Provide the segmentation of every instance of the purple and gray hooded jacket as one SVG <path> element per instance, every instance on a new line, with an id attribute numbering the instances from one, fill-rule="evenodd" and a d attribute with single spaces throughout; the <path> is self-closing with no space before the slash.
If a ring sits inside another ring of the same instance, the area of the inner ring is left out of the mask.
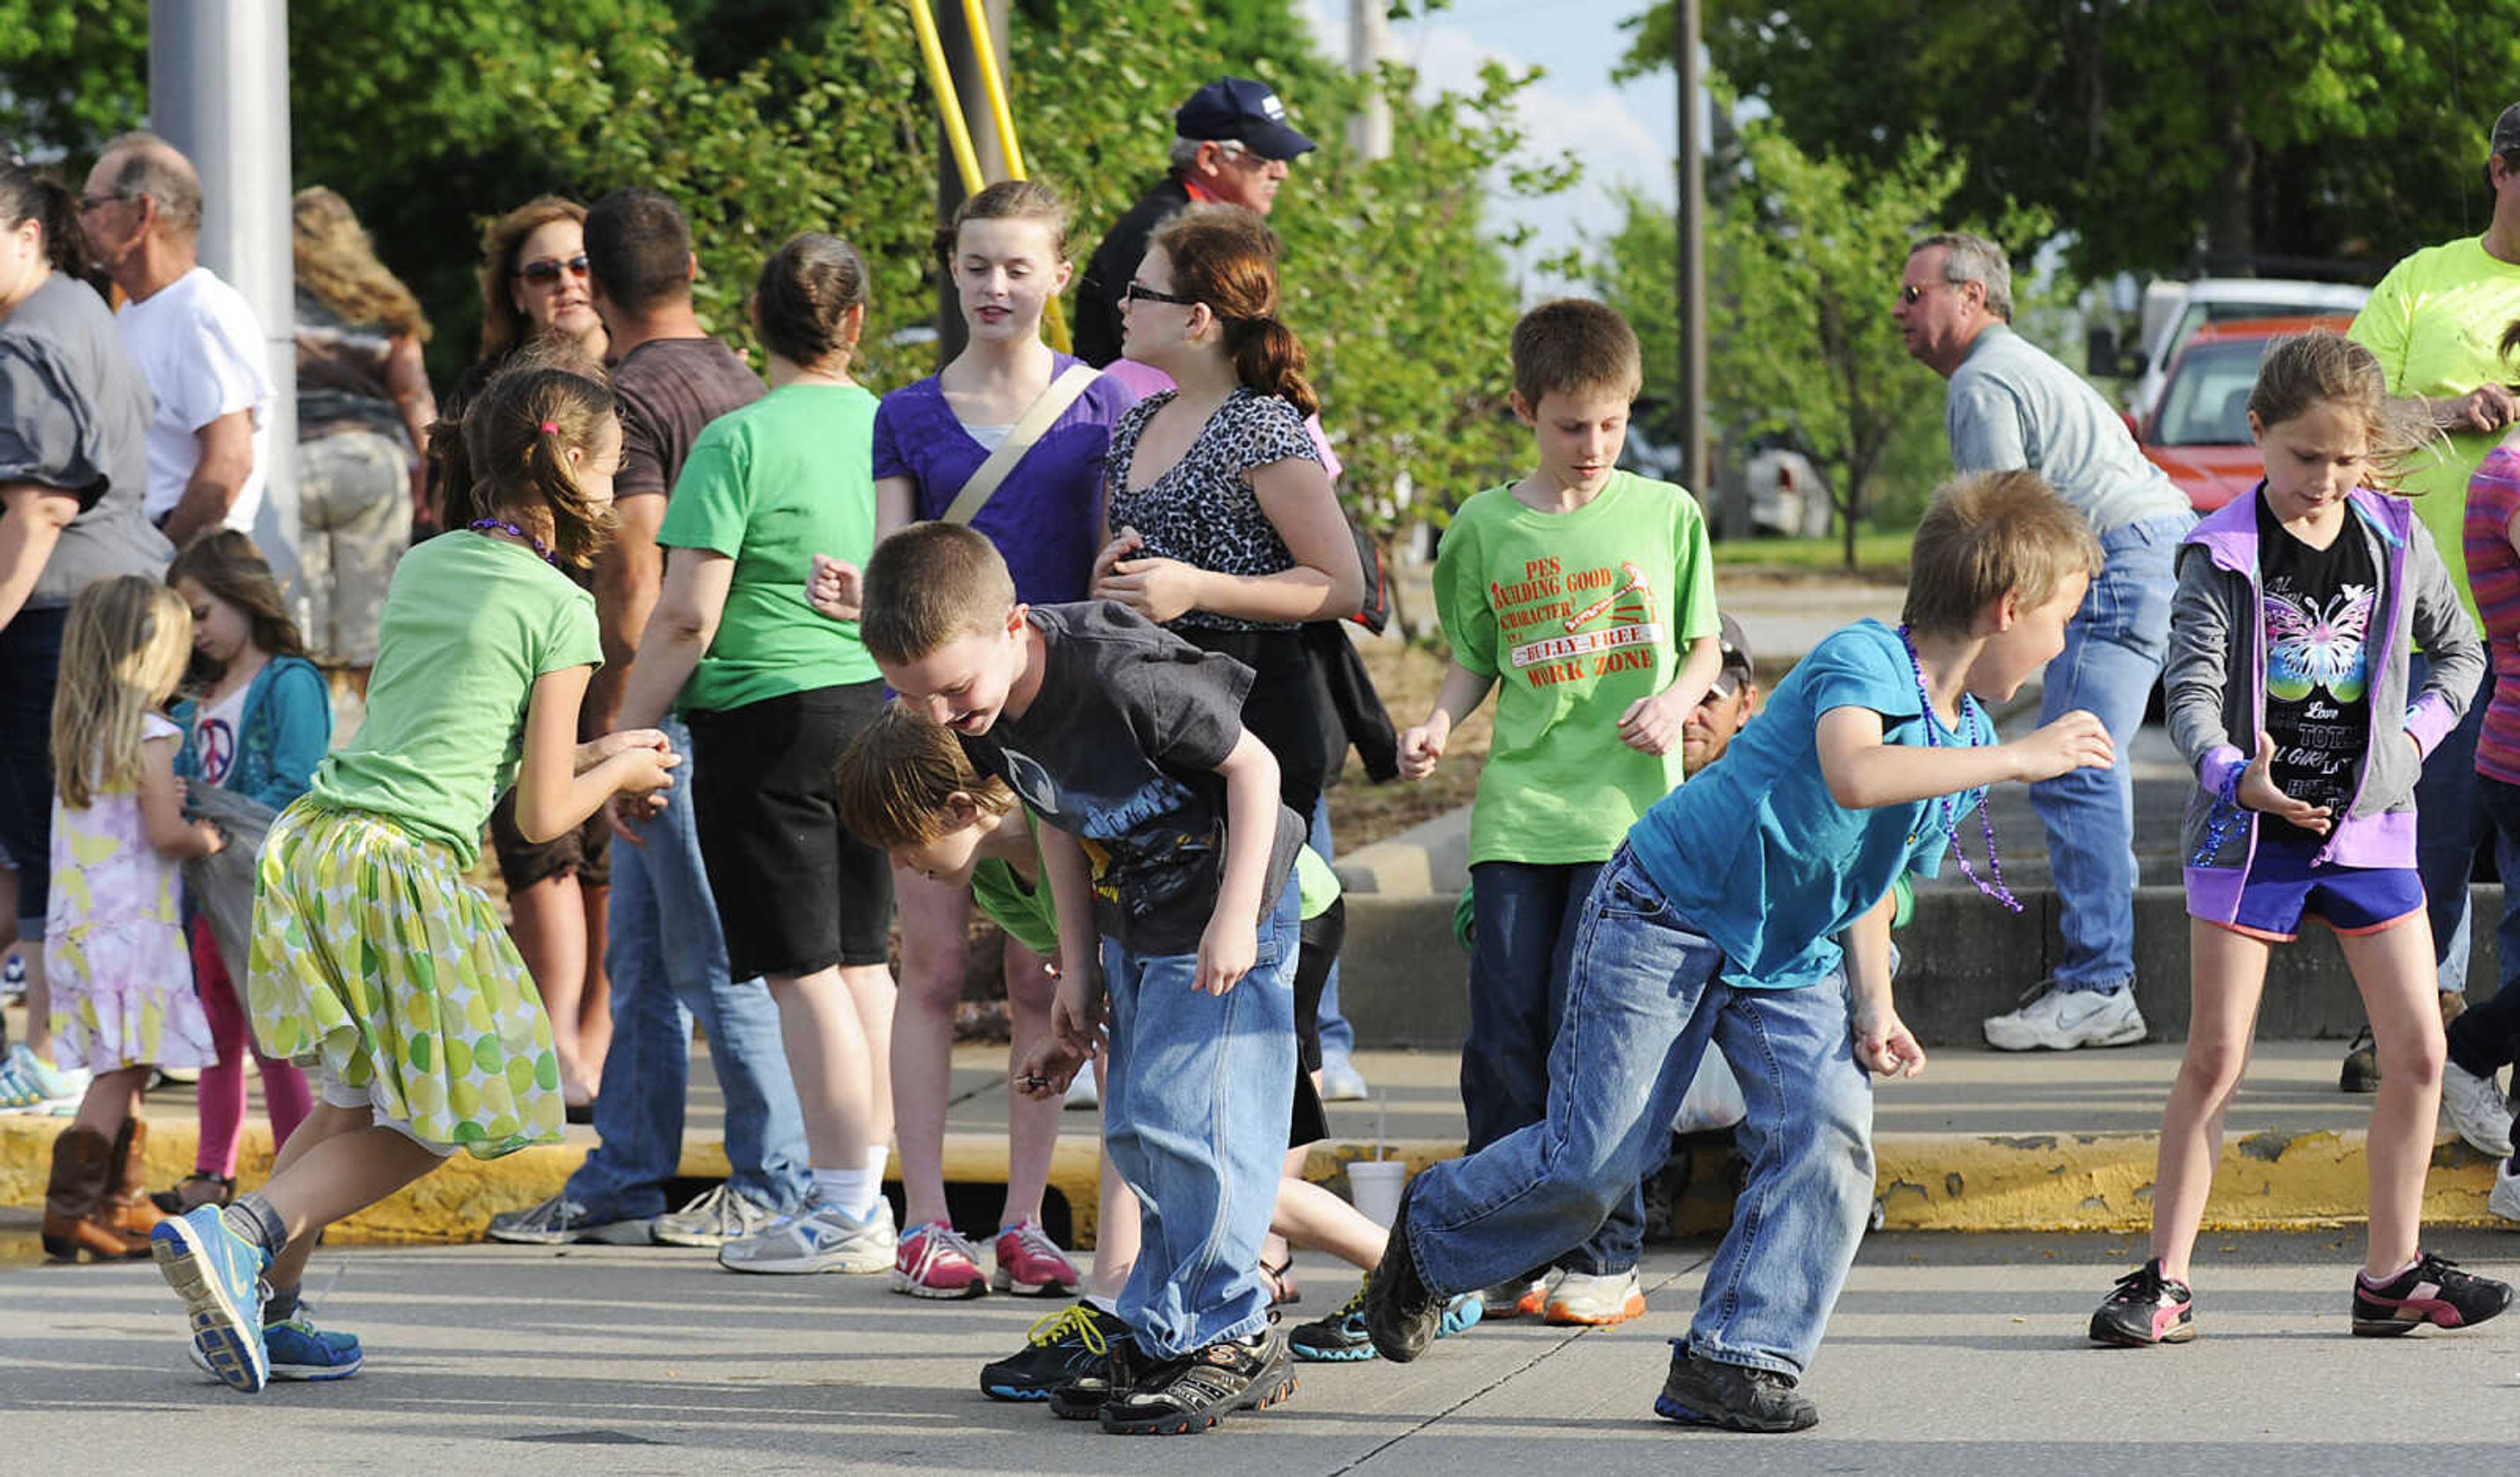
<path id="1" fill-rule="evenodd" d="M 2403 499 L 2357 488 L 2347 500 L 2352 516 L 2341 536 L 2364 537 L 2380 582 L 2368 662 L 2371 731 L 2346 814 L 2335 822 L 2316 860 L 2344 866 L 2412 868 L 2415 864 L 2414 787 L 2423 759 L 2458 722 L 2484 673 L 2485 652 L 2431 538 Z M 2261 491 L 2233 501 L 2196 525 L 2181 549 L 2164 681 L 2166 727 L 2201 785 L 2186 809 L 2182 841 L 2189 913 L 2201 918 L 2230 920 L 2259 839 L 2256 812 L 2227 813 L 2221 845 L 2205 856 L 2223 785 L 2249 762 L 2265 720 L 2266 643 L 2257 515 Z M 2417 649 L 2429 659 L 2423 694 L 2408 702 L 2408 654 Z"/>

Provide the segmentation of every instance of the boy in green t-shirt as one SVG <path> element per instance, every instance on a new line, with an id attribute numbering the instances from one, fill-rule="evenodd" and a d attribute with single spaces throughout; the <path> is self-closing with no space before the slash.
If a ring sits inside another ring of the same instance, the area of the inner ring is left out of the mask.
<path id="1" fill-rule="evenodd" d="M 1511 336 L 1514 411 L 1536 433 L 1539 465 L 1519 481 L 1479 492 L 1457 511 L 1439 548 L 1433 595 L 1454 656 L 1431 713 L 1401 737 L 1401 772 L 1413 780 L 1433 772 L 1453 728 L 1500 687 L 1494 740 L 1473 806 L 1470 866 L 1475 929 L 1469 979 L 1470 1024 L 1460 1075 L 1471 1152 L 1546 1116 L 1550 1052 L 1561 1011 L 1575 921 L 1596 875 L 1639 818 L 1683 780 L 1682 726 L 1717 676 L 1721 658 L 1708 541 L 1700 509 L 1686 490 L 1614 469 L 1642 374 L 1637 337 L 1615 311 L 1598 302 L 1559 298 L 1526 313 Z M 1642 1196 L 1631 1193 L 1591 1239 L 1530 1276 L 1487 1290 L 1489 1317 L 1544 1312 L 1551 1322 L 1608 1324 L 1641 1315 Z"/>

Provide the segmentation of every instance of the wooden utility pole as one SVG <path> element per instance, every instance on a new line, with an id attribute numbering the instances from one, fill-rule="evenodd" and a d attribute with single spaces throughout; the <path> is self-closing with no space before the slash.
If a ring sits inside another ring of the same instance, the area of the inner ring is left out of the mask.
<path id="1" fill-rule="evenodd" d="M 1353 73 L 1371 80 L 1387 48 L 1387 0 L 1350 0 L 1349 66 Z M 1348 138 L 1352 151 L 1363 160 L 1376 160 L 1388 157 L 1392 145 L 1392 123 L 1387 101 L 1377 86 L 1369 93 L 1363 110 L 1348 120 Z"/>
<path id="2" fill-rule="evenodd" d="M 1675 70 L 1678 78 L 1678 243 L 1679 370 L 1678 390 L 1685 485 L 1705 503 L 1712 504 L 1706 412 L 1707 372 L 1704 247 L 1705 214 L 1703 149 L 1700 126 L 1699 0 L 1672 0 Z"/>

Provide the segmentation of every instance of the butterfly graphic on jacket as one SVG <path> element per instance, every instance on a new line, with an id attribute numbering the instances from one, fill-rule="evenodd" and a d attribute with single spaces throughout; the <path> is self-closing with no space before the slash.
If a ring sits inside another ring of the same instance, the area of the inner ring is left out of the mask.
<path id="1" fill-rule="evenodd" d="M 2376 603 L 2373 586 L 2348 583 L 2324 607 L 2317 599 L 2269 594 L 2264 602 L 2268 634 L 2267 690 L 2269 696 L 2285 701 L 2301 701 L 2321 686 L 2336 701 L 2351 702 L 2362 697 L 2367 688 L 2366 630 Z"/>

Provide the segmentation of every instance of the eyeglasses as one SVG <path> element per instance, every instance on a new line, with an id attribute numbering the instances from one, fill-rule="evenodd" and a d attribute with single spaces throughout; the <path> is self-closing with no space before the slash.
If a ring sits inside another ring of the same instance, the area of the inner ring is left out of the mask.
<path id="1" fill-rule="evenodd" d="M 77 204 L 79 213 L 83 215 L 112 202 L 126 201 L 132 198 L 130 194 L 118 191 L 102 195 L 78 197 Z"/>
<path id="2" fill-rule="evenodd" d="M 541 258 L 521 264 L 513 275 L 536 286 L 549 286 L 559 281 L 563 272 L 582 279 L 589 275 L 590 268 L 588 256 L 582 252 L 564 260 L 560 258 Z"/>
<path id="3" fill-rule="evenodd" d="M 1922 285 L 1903 285 L 1898 291 L 1896 296 L 1901 305 L 1912 306 L 1917 303 L 1927 291 L 1938 288 L 1963 288 L 1972 284 L 1935 280 Z"/>
<path id="4" fill-rule="evenodd" d="M 1195 297 L 1155 290 L 1133 279 L 1124 288 L 1121 294 L 1123 302 L 1144 300 L 1180 305 L 1194 305 L 1200 300 Z"/>

